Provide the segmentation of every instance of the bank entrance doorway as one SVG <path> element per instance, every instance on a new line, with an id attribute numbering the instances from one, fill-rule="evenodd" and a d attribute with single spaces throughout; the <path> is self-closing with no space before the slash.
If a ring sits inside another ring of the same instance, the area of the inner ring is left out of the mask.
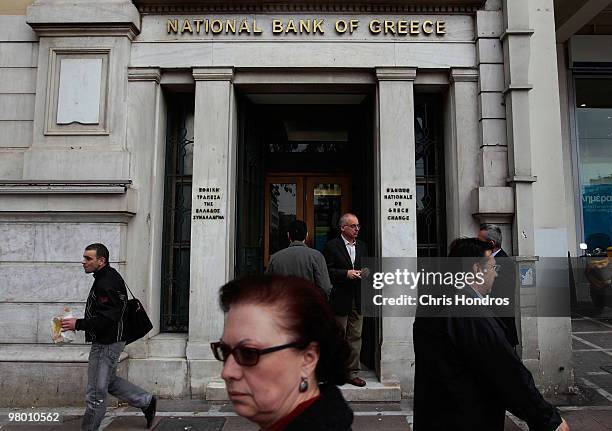
<path id="1" fill-rule="evenodd" d="M 374 151 L 374 127 L 375 115 L 374 94 L 311 94 L 250 94 L 239 97 L 236 207 L 237 211 L 235 272 L 237 276 L 264 272 L 268 264 L 270 255 L 288 246 L 287 229 L 292 221 L 298 219 L 306 222 L 309 234 L 308 246 L 322 251 L 327 241 L 339 235 L 338 221 L 342 214 L 353 211 L 358 217 L 361 225 L 360 238 L 373 248 L 376 229 L 374 223 L 375 200 L 374 179 L 375 160 Z M 378 346 L 374 319 L 369 318 L 364 321 L 362 355 L 362 361 L 366 368 L 375 369 L 375 358 Z"/>
<path id="2" fill-rule="evenodd" d="M 308 246 L 323 251 L 326 242 L 338 235 L 338 222 L 341 215 L 352 210 L 351 197 L 352 182 L 350 174 L 340 175 L 328 175 L 296 173 L 285 175 L 273 174 L 266 177 L 265 183 L 264 262 L 268 262 L 271 255 L 287 246 L 288 242 L 286 233 L 289 225 L 294 219 L 302 220 L 306 223 L 309 234 L 307 241 Z"/>
<path id="3" fill-rule="evenodd" d="M 322 251 L 327 241 L 339 235 L 338 222 L 342 213 L 355 212 L 364 228 L 360 236 L 367 242 L 372 242 L 374 197 L 373 184 L 373 103 L 370 95 L 322 94 L 244 95 L 239 106 L 239 140 L 237 160 L 237 218 L 236 275 L 264 272 L 272 254 L 288 246 L 287 229 L 292 221 L 298 219 L 306 222 L 309 234 L 308 245 Z"/>
<path id="4" fill-rule="evenodd" d="M 235 227 L 227 238 L 235 245 L 234 274 L 261 273 L 265 270 L 271 249 L 275 251 L 286 237 L 280 222 L 287 223 L 287 217 L 300 217 L 309 223 L 311 246 L 320 248 L 327 237 L 335 235 L 336 217 L 348 210 L 357 214 L 361 225 L 360 238 L 368 244 L 371 254 L 377 251 L 376 198 L 379 186 L 375 180 L 376 151 L 374 126 L 376 121 L 374 88 L 357 94 L 242 94 L 238 91 L 238 118 L 236 133 L 235 169 L 229 172 L 236 195 Z M 168 107 L 164 205 L 163 253 L 162 257 L 160 331 L 165 332 L 187 332 L 189 327 L 192 181 L 195 115 L 193 94 L 165 92 Z M 444 170 L 444 97 L 438 94 L 417 94 L 415 98 L 415 135 L 417 238 L 419 256 L 438 256 L 446 254 Z M 382 337 L 381 327 L 374 318 L 365 318 L 363 331 L 362 362 L 372 369 L 378 369 L 374 355 L 379 354 Z M 221 253 L 227 244 L 211 244 L 209 253 Z M 272 197 L 272 185 L 278 185 L 278 196 Z M 294 206 L 293 213 L 287 210 L 286 205 Z M 288 204 L 277 202 L 291 197 Z"/>

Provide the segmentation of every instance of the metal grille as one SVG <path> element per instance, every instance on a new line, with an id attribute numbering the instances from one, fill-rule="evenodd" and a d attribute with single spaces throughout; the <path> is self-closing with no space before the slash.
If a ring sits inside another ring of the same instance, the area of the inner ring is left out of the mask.
<path id="1" fill-rule="evenodd" d="M 417 95 L 415 102 L 415 126 L 417 209 L 417 253 L 419 257 L 427 257 L 444 256 L 446 249 L 445 206 L 444 180 L 443 167 L 443 146 L 441 116 L 442 108 L 439 98 L 433 95 Z"/>
<path id="2" fill-rule="evenodd" d="M 161 332 L 187 332 L 189 316 L 190 248 L 192 175 L 193 159 L 193 124 L 194 102 L 192 97 L 183 95 L 179 97 L 168 96 L 168 127 L 166 153 L 164 212 L 162 295 L 161 308 Z"/>

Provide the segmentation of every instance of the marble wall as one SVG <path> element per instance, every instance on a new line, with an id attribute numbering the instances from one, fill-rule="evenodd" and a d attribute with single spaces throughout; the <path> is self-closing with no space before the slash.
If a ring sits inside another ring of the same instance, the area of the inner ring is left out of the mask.
<path id="1" fill-rule="evenodd" d="M 80 263 L 84 248 L 90 243 L 101 242 L 108 246 L 111 256 L 111 263 L 121 272 L 125 273 L 125 245 L 126 225 L 118 223 L 26 223 L 17 221 L 11 222 L 6 221 L 0 222 L 0 287 L 0 314 L 10 317 L 0 319 L 0 343 L 51 343 L 50 334 L 50 322 L 54 315 L 62 314 L 64 306 L 70 306 L 76 316 L 83 315 L 84 306 L 93 280 L 91 275 L 85 274 Z M 76 343 L 84 343 L 84 335 L 79 331 Z"/>

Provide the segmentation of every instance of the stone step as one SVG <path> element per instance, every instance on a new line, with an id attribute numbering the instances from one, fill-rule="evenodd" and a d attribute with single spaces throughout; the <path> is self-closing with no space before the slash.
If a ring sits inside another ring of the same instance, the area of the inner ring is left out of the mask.
<path id="1" fill-rule="evenodd" d="M 366 381 L 366 386 L 362 387 L 358 387 L 348 384 L 346 384 L 340 387 L 344 397 L 347 401 L 354 402 L 401 402 L 401 389 L 399 383 L 389 384 L 384 384 L 380 382 L 373 371 L 360 372 L 360 377 Z"/>
<path id="2" fill-rule="evenodd" d="M 222 379 L 213 379 L 207 384 L 206 388 L 205 399 L 208 401 L 228 401 L 228 398 L 225 383 Z"/>
<path id="3" fill-rule="evenodd" d="M 365 372 L 360 375 L 366 382 L 366 387 L 358 387 L 347 384 L 340 387 L 341 390 L 346 400 L 352 402 L 401 402 L 401 390 L 399 384 L 384 385 L 379 381 L 373 372 Z M 211 401 L 227 401 L 228 398 L 224 381 L 220 379 L 214 379 L 207 385 L 206 392 L 206 400 Z"/>

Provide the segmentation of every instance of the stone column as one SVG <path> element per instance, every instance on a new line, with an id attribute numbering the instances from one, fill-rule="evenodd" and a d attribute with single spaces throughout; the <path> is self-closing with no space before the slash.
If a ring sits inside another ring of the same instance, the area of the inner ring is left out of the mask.
<path id="1" fill-rule="evenodd" d="M 220 365 L 213 357 L 208 343 L 220 339 L 223 327 L 223 314 L 219 307 L 218 290 L 233 274 L 233 246 L 231 230 L 233 226 L 233 185 L 232 176 L 235 153 L 233 134 L 234 105 L 232 80 L 233 68 L 197 68 L 192 71 L 196 82 L 195 99 L 191 241 L 189 333 L 186 354 L 190 364 L 192 393 L 202 393 L 211 377 L 219 375 Z"/>
<path id="2" fill-rule="evenodd" d="M 417 252 L 416 219 L 416 199 L 402 200 L 385 199 L 385 195 L 394 194 L 390 189 L 410 189 L 407 193 L 416 197 L 415 164 L 414 95 L 414 81 L 416 77 L 416 68 L 378 68 L 376 72 L 378 81 L 379 129 L 379 168 L 381 241 L 383 258 L 391 257 L 416 258 Z M 415 318 L 401 317 L 382 317 L 383 338 L 381 348 L 381 380 L 383 384 L 401 384 L 402 393 L 412 394 L 414 383 L 414 350 L 412 334 L 412 325 Z M 396 214 L 390 210 L 397 208 L 397 202 L 409 212 L 397 214 L 408 216 L 407 220 L 394 220 L 389 218 Z"/>
<path id="3" fill-rule="evenodd" d="M 480 139 L 479 162 L 480 181 L 478 187 L 474 189 L 472 196 L 472 214 L 481 222 L 498 224 L 502 230 L 504 240 L 502 245 L 505 251 L 512 255 L 512 222 L 514 215 L 514 189 L 507 184 L 508 170 L 507 128 L 504 95 L 505 86 L 504 77 L 504 59 L 501 38 L 504 30 L 502 4 L 489 0 L 484 9 L 476 12 L 476 26 L 477 34 L 476 45 L 479 74 L 479 90 L 478 94 Z"/>
<path id="4" fill-rule="evenodd" d="M 529 64 L 531 53 L 530 37 L 534 33 L 529 27 L 529 9 L 526 1 L 522 0 L 504 1 L 504 30 L 501 36 L 504 55 L 505 95 L 507 118 L 508 166 L 509 173 L 508 184 L 513 188 L 514 196 L 515 214 L 513 228 L 513 249 L 518 265 L 534 265 L 535 259 L 533 205 L 533 183 L 537 180 L 532 171 L 531 148 L 530 111 L 529 93 L 533 87 L 529 82 Z M 541 374 L 539 359 L 537 318 L 526 316 L 533 313 L 536 302 L 534 289 L 520 287 L 521 319 L 520 325 L 522 341 L 520 347 L 524 364 L 531 369 L 537 382 Z"/>
<path id="5" fill-rule="evenodd" d="M 448 241 L 461 236 L 474 236 L 478 228 L 476 220 L 472 217 L 470 203 L 473 190 L 479 186 L 479 172 L 481 168 L 478 161 L 479 143 L 479 137 L 478 128 L 479 124 L 477 96 L 478 92 L 478 71 L 474 69 L 452 69 L 450 76 L 451 83 L 450 92 L 450 125 L 451 135 L 447 141 L 451 147 L 445 149 L 446 179 L 447 224 L 448 228 Z"/>
<path id="6" fill-rule="evenodd" d="M 515 215 L 513 230 L 513 249 L 519 266 L 537 268 L 537 257 L 564 256 L 567 251 L 564 206 L 560 115 L 558 109 L 558 89 L 555 72 L 552 81 L 549 72 L 556 69 L 553 7 L 552 0 L 538 2 L 536 6 L 527 0 L 503 0 L 505 32 L 501 35 L 504 55 L 509 177 L 508 182 L 514 190 Z M 545 392 L 565 391 L 571 383 L 571 323 L 569 318 L 551 318 L 527 317 L 539 304 L 546 300 L 537 288 L 520 285 L 522 348 L 522 357 L 525 364 L 533 371 L 536 381 Z M 538 56 L 532 56 L 532 47 L 538 47 Z M 536 82 L 537 91 L 533 91 L 532 82 Z M 551 250 L 551 237 L 555 242 Z"/>
<path id="7" fill-rule="evenodd" d="M 533 183 L 537 180 L 532 171 L 531 150 L 530 112 L 529 93 L 533 87 L 529 82 L 528 69 L 531 52 L 530 38 L 533 33 L 529 28 L 529 15 L 527 1 L 517 0 L 522 5 L 515 5 L 516 0 L 511 0 L 504 5 L 504 30 L 501 36 L 503 47 L 505 68 L 505 91 L 509 172 L 508 183 L 513 188 L 515 211 L 513 230 L 513 249 L 518 265 L 528 265 L 535 260 L 533 213 Z M 521 323 L 522 341 L 521 345 L 523 362 L 539 376 L 539 355 L 537 349 L 538 339 L 537 319 L 522 316 Z M 535 306 L 535 294 L 532 289 L 521 288 L 520 292 L 521 306 L 521 315 L 527 315 L 526 303 Z"/>
<path id="8" fill-rule="evenodd" d="M 135 191 L 135 205 L 138 210 L 131 221 L 127 234 L 127 257 L 129 271 L 126 275 L 126 281 L 135 295 L 142 301 L 154 326 L 147 338 L 159 332 L 161 268 L 160 269 L 163 223 L 164 166 L 165 140 L 163 125 L 165 116 L 161 107 L 160 72 L 159 68 L 129 68 L 128 73 L 128 109 L 126 146 L 131 155 L 130 160 L 130 177 L 133 182 L 132 187 Z M 139 340 L 128 347 L 131 358 L 142 358 L 146 356 L 143 340 Z"/>

